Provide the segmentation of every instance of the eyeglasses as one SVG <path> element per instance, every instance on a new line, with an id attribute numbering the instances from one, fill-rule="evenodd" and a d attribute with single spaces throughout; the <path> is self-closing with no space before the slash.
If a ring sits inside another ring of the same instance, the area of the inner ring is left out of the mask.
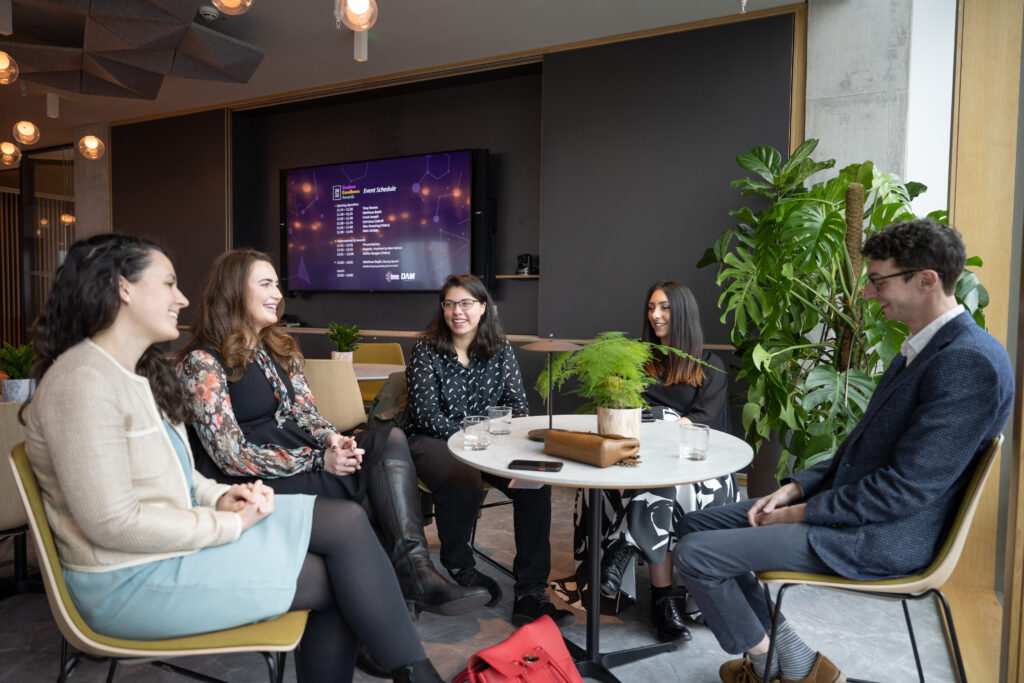
<path id="1" fill-rule="evenodd" d="M 881 282 L 887 279 L 903 275 L 911 274 L 932 269 L 922 268 L 920 269 L 912 269 L 878 277 L 874 277 L 868 276 L 868 280 L 874 288 L 878 289 Z M 941 278 L 942 275 L 941 271 L 935 271 Z"/>
<path id="2" fill-rule="evenodd" d="M 479 303 L 479 300 L 468 298 L 457 301 L 447 300 L 441 301 L 441 308 L 445 311 L 450 311 L 454 309 L 456 305 L 465 312 L 473 308 L 476 303 Z"/>

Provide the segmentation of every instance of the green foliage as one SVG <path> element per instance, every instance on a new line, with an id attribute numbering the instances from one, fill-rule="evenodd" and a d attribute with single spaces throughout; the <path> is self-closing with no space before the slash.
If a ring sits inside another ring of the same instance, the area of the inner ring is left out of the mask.
<path id="1" fill-rule="evenodd" d="M 337 348 L 338 352 L 353 352 L 361 338 L 359 327 L 355 325 L 337 324 L 332 322 L 327 325 L 328 335 Z"/>
<path id="2" fill-rule="evenodd" d="M 0 370 L 12 379 L 29 379 L 31 368 L 35 360 L 35 353 L 33 347 L 29 344 L 16 347 L 5 342 L 0 350 Z"/>
<path id="3" fill-rule="evenodd" d="M 730 184 L 744 195 L 758 196 L 759 211 L 746 207 L 729 212 L 738 221 L 707 250 L 697 266 L 718 265 L 719 307 L 742 365 L 739 375 L 750 383 L 742 410 L 743 427 L 756 452 L 775 430 L 783 447 L 779 476 L 806 468 L 830 457 L 859 420 L 885 367 L 895 356 L 908 331 L 903 323 L 886 321 L 877 303 L 862 298 L 867 273 L 862 265 L 856 272 L 846 243 L 845 198 L 851 182 L 865 187 L 862 239 L 892 223 L 915 218 L 909 202 L 927 188 L 919 183 L 903 183 L 895 174 L 883 174 L 870 162 L 846 166 L 834 177 L 805 188 L 809 175 L 834 167 L 835 161 L 815 162 L 810 157 L 818 140 L 807 140 L 783 165 L 778 150 L 760 146 L 737 157 L 737 164 L 758 177 L 737 179 Z M 983 328 L 988 295 L 975 273 L 965 270 L 958 283 L 956 295 Z M 945 211 L 929 214 L 939 222 L 946 222 Z M 982 265 L 977 257 L 968 260 L 969 267 Z"/>
<path id="4" fill-rule="evenodd" d="M 656 381 L 645 369 L 655 350 L 692 359 L 714 370 L 718 369 L 677 349 L 629 338 L 624 333 L 612 331 L 599 334 L 594 340 L 576 351 L 556 353 L 552 359 L 551 375 L 554 388 L 560 390 L 568 379 L 577 379 L 580 386 L 569 392 L 590 400 L 578 412 L 592 412 L 595 407 L 612 408 L 635 408 L 648 406 L 642 395 L 646 387 Z M 545 367 L 535 383 L 535 389 L 547 400 L 549 370 Z"/>

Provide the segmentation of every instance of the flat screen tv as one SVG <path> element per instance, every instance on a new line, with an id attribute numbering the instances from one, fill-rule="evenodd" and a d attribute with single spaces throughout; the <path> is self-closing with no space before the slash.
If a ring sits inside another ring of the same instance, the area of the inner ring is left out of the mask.
<path id="1" fill-rule="evenodd" d="M 486 150 L 461 150 L 282 170 L 282 247 L 289 291 L 437 291 L 449 274 L 473 272 L 484 276 L 489 268 L 482 247 L 490 248 L 485 218 L 486 195 L 484 185 L 487 156 Z"/>

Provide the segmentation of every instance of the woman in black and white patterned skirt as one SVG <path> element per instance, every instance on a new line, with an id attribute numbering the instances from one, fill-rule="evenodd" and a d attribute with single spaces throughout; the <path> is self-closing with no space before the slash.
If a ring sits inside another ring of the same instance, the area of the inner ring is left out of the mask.
<path id="1" fill-rule="evenodd" d="M 675 528 L 685 512 L 738 500 L 734 477 L 728 476 L 675 487 L 622 492 L 606 489 L 601 512 L 604 536 L 600 591 L 604 597 L 602 611 L 617 612 L 636 600 L 632 568 L 635 556 L 639 553 L 651 568 L 651 619 L 660 640 L 690 639 L 679 599 L 672 594 L 671 546 L 675 543 Z M 725 367 L 720 357 L 704 348 L 696 300 L 688 288 L 678 282 L 657 282 L 648 290 L 642 338 L 646 341 L 676 348 L 702 360 L 706 365 L 672 354 L 657 353 L 646 369 L 657 381 L 646 389 L 644 396 L 657 418 L 703 424 L 720 431 L 729 431 Z M 579 599 L 585 582 L 586 532 L 589 513 L 584 496 L 577 495 L 574 542 L 577 571 L 573 577 L 555 582 L 555 590 L 571 603 Z"/>

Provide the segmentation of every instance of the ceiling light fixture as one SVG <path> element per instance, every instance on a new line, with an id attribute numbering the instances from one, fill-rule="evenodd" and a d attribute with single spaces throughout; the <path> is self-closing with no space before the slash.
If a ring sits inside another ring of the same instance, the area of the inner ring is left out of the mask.
<path id="1" fill-rule="evenodd" d="M 25 145 L 32 145 L 39 141 L 40 137 L 40 129 L 33 123 L 29 121 L 23 120 L 16 123 L 13 128 L 13 135 L 16 141 Z"/>
<path id="2" fill-rule="evenodd" d="M 354 31 L 367 31 L 374 25 L 378 16 L 378 9 L 376 0 L 336 0 L 335 15 L 339 27 L 343 24 Z"/>
<path id="3" fill-rule="evenodd" d="M 4 141 L 0 143 L 0 165 L 9 167 L 17 165 L 20 161 L 22 155 L 20 149 L 13 143 L 8 141 Z"/>
<path id="4" fill-rule="evenodd" d="M 12 83 L 17 80 L 19 73 L 19 68 L 17 63 L 11 55 L 3 51 L 0 51 L 0 84 L 7 85 Z"/>
<path id="5" fill-rule="evenodd" d="M 228 15 L 240 15 L 252 8 L 254 0 L 211 0 L 212 4 L 221 12 Z"/>
<path id="6" fill-rule="evenodd" d="M 78 149 L 82 156 L 87 159 L 94 160 L 101 158 L 105 152 L 105 145 L 101 139 L 93 135 L 86 135 L 81 138 L 78 143 Z"/>
<path id="7" fill-rule="evenodd" d="M 58 94 L 49 91 L 46 95 L 46 117 L 55 119 L 59 117 L 59 103 Z"/>

